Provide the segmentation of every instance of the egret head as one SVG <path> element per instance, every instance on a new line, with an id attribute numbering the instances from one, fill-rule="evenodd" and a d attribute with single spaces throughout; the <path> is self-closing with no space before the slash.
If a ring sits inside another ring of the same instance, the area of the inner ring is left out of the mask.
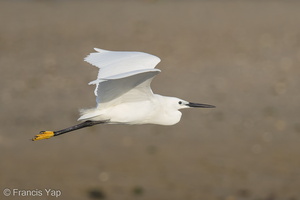
<path id="1" fill-rule="evenodd" d="M 172 98 L 171 101 L 172 106 L 174 106 L 177 110 L 187 108 L 215 108 L 215 106 L 206 104 L 196 103 L 189 102 L 178 98 Z"/>

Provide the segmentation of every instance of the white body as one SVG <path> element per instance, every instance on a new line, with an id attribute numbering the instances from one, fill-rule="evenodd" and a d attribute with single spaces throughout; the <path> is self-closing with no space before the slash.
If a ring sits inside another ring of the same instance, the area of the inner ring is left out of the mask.
<path id="1" fill-rule="evenodd" d="M 158 57 L 145 53 L 137 52 L 108 51 L 95 48 L 96 53 L 92 53 L 85 58 L 86 61 L 100 69 L 96 80 L 89 83 L 96 85 L 95 93 L 97 105 L 96 108 L 81 110 L 81 117 L 77 120 L 106 121 L 109 123 L 134 124 L 148 124 L 171 125 L 178 123 L 182 115 L 179 109 L 191 107 L 206 107 L 210 105 L 202 104 L 195 104 L 173 97 L 166 97 L 159 95 L 153 94 L 150 86 L 152 79 L 161 71 L 154 67 L 161 61 Z"/>
<path id="2" fill-rule="evenodd" d="M 153 97 L 146 100 L 135 102 L 126 102 L 105 108 L 101 108 L 101 106 L 97 108 L 85 110 L 82 111 L 82 116 L 79 120 L 85 120 L 102 121 L 109 120 L 108 124 L 109 123 L 116 124 L 116 123 L 127 124 L 150 124 L 169 125 L 173 125 L 179 122 L 182 114 L 178 109 L 170 106 L 174 104 L 168 104 L 169 101 L 172 102 L 176 101 L 175 106 L 177 106 L 178 100 L 171 97 L 166 97 L 159 95 L 154 94 Z"/>

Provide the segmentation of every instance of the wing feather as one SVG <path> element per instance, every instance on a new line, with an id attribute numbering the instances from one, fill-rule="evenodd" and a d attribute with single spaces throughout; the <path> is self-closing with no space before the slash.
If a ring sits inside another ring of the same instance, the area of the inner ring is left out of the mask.
<path id="1" fill-rule="evenodd" d="M 161 71 L 158 69 L 154 69 L 156 65 L 160 62 L 160 58 L 150 54 L 141 52 L 119 51 L 111 51 L 95 48 L 95 52 L 88 55 L 84 60 L 89 63 L 99 68 L 97 79 L 88 84 L 96 84 L 95 92 L 97 105 L 103 107 L 124 102 L 139 101 L 149 99 L 153 94 L 150 85 L 152 79 Z"/>
<path id="2" fill-rule="evenodd" d="M 102 82 L 98 85 L 96 101 L 97 101 L 98 105 L 103 107 L 108 106 L 116 105 L 121 103 L 139 101 L 148 100 L 154 95 L 150 87 L 151 82 L 154 77 L 161 71 L 156 70 L 152 71 L 143 72 L 129 76 L 124 78 L 107 80 Z"/>
<path id="3" fill-rule="evenodd" d="M 97 52 L 89 54 L 84 60 L 89 63 L 99 68 L 100 68 L 97 79 L 101 79 L 119 74 L 124 73 L 131 71 L 146 69 L 154 69 L 156 65 L 160 62 L 160 58 L 156 56 L 149 54 L 141 52 L 119 51 L 109 51 L 96 48 L 95 49 Z"/>

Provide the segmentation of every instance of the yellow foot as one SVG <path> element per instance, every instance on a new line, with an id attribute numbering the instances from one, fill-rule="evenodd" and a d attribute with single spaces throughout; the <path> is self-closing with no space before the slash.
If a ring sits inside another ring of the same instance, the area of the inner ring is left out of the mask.
<path id="1" fill-rule="evenodd" d="M 45 139 L 48 139 L 54 136 L 54 132 L 52 131 L 41 131 L 40 134 L 36 135 L 32 140 L 33 141 Z"/>

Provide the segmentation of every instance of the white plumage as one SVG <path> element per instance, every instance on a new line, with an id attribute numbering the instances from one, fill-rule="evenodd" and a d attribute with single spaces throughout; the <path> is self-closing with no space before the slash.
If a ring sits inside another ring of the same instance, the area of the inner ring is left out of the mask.
<path id="1" fill-rule="evenodd" d="M 97 52 L 89 54 L 84 60 L 99 68 L 97 79 L 89 83 L 96 85 L 95 92 L 97 104 L 95 108 L 81 110 L 81 115 L 79 119 L 85 122 L 57 131 L 42 131 L 32 139 L 33 141 L 46 139 L 80 129 L 98 124 L 149 124 L 172 125 L 179 122 L 182 114 L 179 110 L 184 108 L 193 107 L 211 108 L 215 106 L 204 104 L 193 103 L 174 97 L 169 97 L 153 94 L 150 85 L 153 78 L 161 71 L 154 67 L 161 61 L 158 57 L 145 53 L 137 52 L 110 51 L 94 48 Z"/>
<path id="2" fill-rule="evenodd" d="M 141 52 L 131 52 L 109 51 L 101 49 L 93 48 L 98 52 L 89 54 L 84 60 L 89 63 L 99 68 L 100 69 L 96 80 L 89 83 L 90 84 L 96 84 L 95 94 L 97 97 L 97 92 L 98 84 L 106 80 L 118 79 L 130 76 L 136 74 L 149 71 L 161 71 L 157 69 L 153 70 L 158 63 L 160 62 L 160 58 L 156 57 L 156 56 Z"/>
<path id="3" fill-rule="evenodd" d="M 97 52 L 89 54 L 84 60 L 89 63 L 99 68 L 98 78 L 88 84 L 96 84 L 95 92 L 97 105 L 96 108 L 81 110 L 81 117 L 77 120 L 106 121 L 109 123 L 136 124 L 145 124 L 149 123 L 153 124 L 172 125 L 180 121 L 181 115 L 180 109 L 190 107 L 213 107 L 208 105 L 191 103 L 174 97 L 166 97 L 159 95 L 153 93 L 150 87 L 151 81 L 161 71 L 154 67 L 160 62 L 160 58 L 156 56 L 141 52 L 115 51 L 110 51 L 94 48 Z"/>

